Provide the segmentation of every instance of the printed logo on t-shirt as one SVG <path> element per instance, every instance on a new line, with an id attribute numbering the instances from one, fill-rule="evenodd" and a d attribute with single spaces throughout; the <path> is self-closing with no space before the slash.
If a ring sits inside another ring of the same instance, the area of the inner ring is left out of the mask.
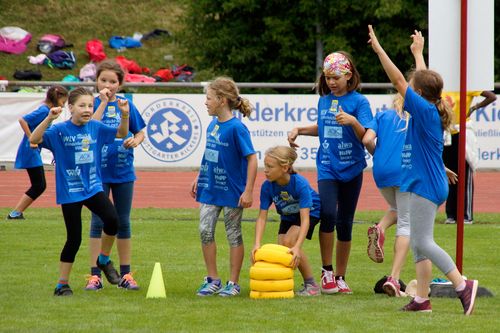
<path id="1" fill-rule="evenodd" d="M 205 158 L 206 160 L 211 162 L 216 163 L 218 162 L 218 157 L 219 153 L 217 150 L 207 149 L 205 151 Z"/>
<path id="2" fill-rule="evenodd" d="M 83 152 L 88 152 L 90 148 L 90 139 L 87 137 L 83 137 L 81 143 L 81 148 Z"/>
<path id="3" fill-rule="evenodd" d="M 109 105 L 107 108 L 107 117 L 115 117 L 117 116 L 116 109 L 114 105 Z"/>
<path id="4" fill-rule="evenodd" d="M 80 152 L 75 152 L 75 164 L 84 164 L 93 163 L 94 161 L 94 156 L 92 151 L 84 151 Z"/>
<path id="5" fill-rule="evenodd" d="M 324 129 L 324 137 L 327 138 L 342 138 L 342 127 L 340 126 L 325 126 Z"/>
<path id="6" fill-rule="evenodd" d="M 287 191 L 281 191 L 280 195 L 282 200 L 284 201 L 288 201 L 290 199 L 289 194 Z"/>

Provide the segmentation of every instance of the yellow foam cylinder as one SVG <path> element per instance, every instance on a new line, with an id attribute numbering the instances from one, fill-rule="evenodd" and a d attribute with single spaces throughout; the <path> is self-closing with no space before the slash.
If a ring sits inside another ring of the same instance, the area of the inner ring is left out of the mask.
<path id="1" fill-rule="evenodd" d="M 255 299 L 270 299 L 289 298 L 293 298 L 294 294 L 293 290 L 288 291 L 272 292 L 265 292 L 253 291 L 253 289 L 250 293 L 250 298 Z"/>
<path id="2" fill-rule="evenodd" d="M 281 264 L 287 267 L 291 267 L 293 256 L 288 253 L 277 251 L 273 249 L 259 248 L 255 253 L 255 261 L 263 261 L 271 263 Z"/>
<path id="3" fill-rule="evenodd" d="M 265 249 L 272 250 L 285 253 L 289 253 L 287 252 L 291 249 L 287 247 L 282 245 L 274 244 L 265 244 L 261 246 L 261 249 Z"/>
<path id="4" fill-rule="evenodd" d="M 290 279 L 294 277 L 294 272 L 292 268 L 286 267 L 279 265 L 282 267 L 260 267 L 255 265 L 250 268 L 250 278 L 256 280 L 281 280 Z"/>
<path id="5" fill-rule="evenodd" d="M 281 280 L 260 280 L 250 279 L 250 288 L 252 291 L 271 292 L 289 291 L 294 289 L 294 281 L 291 277 L 291 279 Z"/>

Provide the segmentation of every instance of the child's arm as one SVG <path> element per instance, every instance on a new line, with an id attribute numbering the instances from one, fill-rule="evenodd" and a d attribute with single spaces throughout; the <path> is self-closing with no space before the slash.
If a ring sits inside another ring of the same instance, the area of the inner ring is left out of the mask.
<path id="1" fill-rule="evenodd" d="M 29 139 L 31 135 L 31 131 L 30 131 L 28 123 L 23 119 L 25 118 L 19 118 L 19 123 L 23 131 L 27 137 Z M 36 148 L 39 146 L 36 144 L 30 143 L 30 147 L 32 148 Z"/>
<path id="2" fill-rule="evenodd" d="M 310 208 L 300 208 L 300 217 L 301 221 L 299 233 L 295 244 L 289 251 L 293 256 L 292 265 L 295 269 L 299 265 L 301 257 L 300 256 L 300 250 L 307 235 L 309 229 L 310 221 Z"/>
<path id="3" fill-rule="evenodd" d="M 238 205 L 243 208 L 247 208 L 251 207 L 253 200 L 253 189 L 256 177 L 257 171 L 257 159 L 256 154 L 252 154 L 247 156 L 248 163 L 247 172 L 246 186 L 244 191 L 240 197 Z"/>
<path id="4" fill-rule="evenodd" d="M 268 215 L 268 210 L 262 210 L 262 208 L 259 212 L 258 218 L 257 218 L 255 226 L 255 238 L 254 245 L 251 254 L 252 265 L 255 261 L 254 256 L 256 251 L 261 247 L 261 243 L 262 239 L 265 229 L 265 227 Z"/>
<path id="5" fill-rule="evenodd" d="M 495 94 L 495 93 L 486 90 L 481 93 L 481 97 L 482 95 L 484 98 L 484 100 L 479 103 L 476 104 L 470 108 L 468 113 L 467 116 L 468 117 L 476 110 L 480 108 L 484 107 L 490 104 L 496 100 L 497 98 Z"/>
<path id="6" fill-rule="evenodd" d="M 192 198 L 196 198 L 197 190 L 197 183 L 198 177 L 196 177 L 192 183 L 191 185 L 190 194 Z"/>
<path id="7" fill-rule="evenodd" d="M 116 137 L 118 138 L 122 138 L 127 136 L 129 131 L 129 125 L 130 107 L 127 99 L 119 99 L 118 102 L 118 106 L 121 112 L 121 121 L 119 126 L 118 129 Z"/>
<path id="8" fill-rule="evenodd" d="M 336 116 L 336 121 L 341 125 L 348 125 L 352 127 L 358 139 L 361 141 L 366 131 L 366 129 L 359 122 L 355 117 L 343 111 L 342 107 L 340 105 L 339 109 L 339 113 Z"/>
<path id="9" fill-rule="evenodd" d="M 298 148 L 300 146 L 295 143 L 296 138 L 300 135 L 313 136 L 318 136 L 318 125 L 317 124 L 303 127 L 296 127 L 291 130 L 288 134 L 288 140 L 290 147 L 294 148 Z"/>
<path id="10" fill-rule="evenodd" d="M 93 119 L 97 120 L 101 120 L 105 109 L 109 101 L 109 95 L 112 93 L 106 87 L 99 92 L 99 98 L 101 102 L 99 106 L 95 111 L 93 115 Z"/>
<path id="11" fill-rule="evenodd" d="M 394 64 L 388 56 L 382 47 L 379 43 L 377 38 L 371 25 L 368 25 L 369 35 L 370 39 L 369 39 L 368 43 L 370 43 L 374 51 L 378 56 L 381 63 L 385 71 L 391 82 L 404 99 L 406 92 L 408 85 L 404 76 L 398 68 Z"/>
<path id="12" fill-rule="evenodd" d="M 130 137 L 125 140 L 123 144 L 125 148 L 135 148 L 143 142 L 145 137 L 144 133 L 142 130 L 138 132 L 132 137 Z"/>
<path id="13" fill-rule="evenodd" d="M 414 57 L 415 61 L 416 71 L 420 70 L 427 69 L 427 68 L 424 57 L 423 56 L 423 52 L 425 41 L 423 36 L 422 35 L 421 31 L 415 30 L 415 33 L 410 37 L 414 40 L 413 41 L 410 47 L 412 53 Z"/>
<path id="14" fill-rule="evenodd" d="M 376 147 L 375 140 L 376 136 L 376 132 L 371 129 L 367 129 L 365 134 L 363 137 L 362 142 L 368 151 L 372 156 L 374 155 L 375 147 Z"/>
<path id="15" fill-rule="evenodd" d="M 49 113 L 45 119 L 39 124 L 31 134 L 29 138 L 30 143 L 33 144 L 38 144 L 42 142 L 43 140 L 43 135 L 46 130 L 50 125 L 52 121 L 58 118 L 62 111 L 62 107 L 53 107 L 55 108 L 51 108 Z"/>

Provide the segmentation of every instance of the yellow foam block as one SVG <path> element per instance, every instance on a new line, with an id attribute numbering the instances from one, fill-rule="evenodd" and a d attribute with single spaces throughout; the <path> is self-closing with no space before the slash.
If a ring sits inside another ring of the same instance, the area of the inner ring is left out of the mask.
<path id="1" fill-rule="evenodd" d="M 255 265 L 250 268 L 250 278 L 257 280 L 281 280 L 290 279 L 294 277 L 294 272 L 292 268 L 282 266 L 280 267 L 259 267 Z"/>
<path id="2" fill-rule="evenodd" d="M 258 261 L 265 261 L 267 262 L 281 264 L 288 267 L 291 267 L 291 264 L 293 256 L 291 254 L 269 249 L 259 248 L 255 253 L 255 260 Z"/>
<path id="3" fill-rule="evenodd" d="M 267 249 L 276 251 L 286 253 L 291 249 L 287 247 L 282 245 L 274 244 L 265 244 L 261 246 L 261 249 Z"/>
<path id="4" fill-rule="evenodd" d="M 250 298 L 255 299 L 266 299 L 287 298 L 294 298 L 294 293 L 292 289 L 291 291 L 273 292 L 266 292 L 250 291 Z"/>
<path id="5" fill-rule="evenodd" d="M 278 280 L 260 280 L 250 279 L 250 289 L 254 291 L 270 292 L 274 292 L 287 291 L 293 290 L 294 286 L 294 279 Z"/>
<path id="6" fill-rule="evenodd" d="M 285 268 L 289 269 L 290 268 L 286 266 L 281 264 L 273 263 L 262 261 L 256 261 L 253 266 L 257 267 L 266 268 Z"/>

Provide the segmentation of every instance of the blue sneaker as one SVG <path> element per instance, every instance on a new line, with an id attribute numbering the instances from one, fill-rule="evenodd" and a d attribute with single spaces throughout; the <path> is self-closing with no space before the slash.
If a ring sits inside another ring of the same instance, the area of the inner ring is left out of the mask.
<path id="1" fill-rule="evenodd" d="M 223 290 L 219 292 L 219 296 L 226 297 L 236 296 L 240 294 L 240 287 L 238 284 L 231 281 L 228 281 L 226 285 L 223 289 Z"/>
<path id="2" fill-rule="evenodd" d="M 222 287 L 221 281 L 222 280 L 218 279 L 215 280 L 208 276 L 204 278 L 204 281 L 197 291 L 197 295 L 200 296 L 211 296 L 219 292 Z"/>

